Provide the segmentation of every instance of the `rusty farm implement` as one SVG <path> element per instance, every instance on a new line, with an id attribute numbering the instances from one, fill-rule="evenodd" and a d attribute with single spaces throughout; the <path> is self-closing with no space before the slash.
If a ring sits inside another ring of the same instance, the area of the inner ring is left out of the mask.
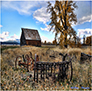
<path id="1" fill-rule="evenodd" d="M 33 71 L 34 63 L 36 61 L 39 61 L 39 59 L 38 55 L 35 55 L 36 59 L 36 60 L 33 59 L 32 57 L 32 53 L 30 51 L 30 55 L 26 54 L 24 57 L 24 55 L 20 56 L 17 57 L 15 61 L 15 66 L 16 70 L 19 66 L 25 66 L 23 67 L 27 68 L 27 72 L 29 72 L 29 66 L 31 71 L 32 69 Z"/>
<path id="2" fill-rule="evenodd" d="M 24 55 L 20 56 L 17 57 L 15 63 L 15 67 L 17 70 L 18 66 L 23 66 L 28 70 L 26 71 L 34 70 L 34 81 L 38 82 L 39 79 L 41 79 L 45 80 L 45 78 L 49 79 L 51 77 L 54 82 L 57 81 L 61 80 L 59 81 L 64 81 L 66 79 L 69 81 L 73 80 L 72 79 L 73 71 L 72 64 L 71 59 L 72 61 L 71 57 L 68 61 L 66 61 L 66 57 L 69 55 L 66 54 L 64 55 L 61 53 L 58 54 L 62 56 L 62 62 L 45 62 L 39 61 L 39 56 L 35 54 L 35 59 L 33 59 L 31 51 L 29 56 L 27 53 L 24 57 Z"/>

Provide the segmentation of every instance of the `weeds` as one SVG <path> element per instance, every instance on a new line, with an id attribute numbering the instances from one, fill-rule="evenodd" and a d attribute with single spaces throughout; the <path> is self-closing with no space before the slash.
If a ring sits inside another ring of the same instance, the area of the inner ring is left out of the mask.
<path id="1" fill-rule="evenodd" d="M 16 70 L 14 66 L 15 59 L 17 56 L 18 55 L 22 55 L 27 53 L 32 52 L 33 56 L 36 52 L 37 53 L 41 56 L 43 57 L 39 59 L 42 61 L 48 61 L 47 59 L 49 59 L 49 61 L 54 61 L 52 60 L 56 61 L 61 61 L 61 57 L 57 56 L 57 58 L 53 59 L 53 60 L 47 56 L 51 53 L 52 53 L 51 50 L 46 55 L 47 48 L 45 49 L 37 47 L 19 47 L 21 48 L 9 49 L 3 50 L 1 56 L 2 57 L 1 62 L 1 89 L 4 90 L 74 90 L 72 89 L 76 90 L 91 89 L 92 89 L 91 84 L 91 77 L 92 73 L 91 72 L 92 66 L 91 62 L 86 62 L 82 64 L 80 64 L 80 54 L 81 52 L 88 53 L 92 53 L 92 51 L 89 49 L 85 49 L 85 50 L 77 48 L 73 49 L 75 48 L 67 49 L 60 49 L 56 48 L 52 50 L 57 51 L 63 53 L 69 53 L 71 56 L 76 55 L 77 57 L 76 61 L 74 61 L 72 62 L 73 68 L 73 78 L 71 82 L 69 83 L 68 84 L 67 79 L 63 82 L 59 82 L 53 83 L 53 80 L 51 79 L 45 79 L 45 81 L 41 80 L 40 79 L 38 83 L 34 82 L 33 77 L 33 71 L 29 72 L 26 72 L 26 69 L 23 67 L 18 67 L 20 68 Z M 32 74 L 32 76 L 30 79 L 29 75 Z M 10 63 L 11 61 L 13 65 L 10 65 Z M 85 88 L 88 87 L 90 88 Z"/>

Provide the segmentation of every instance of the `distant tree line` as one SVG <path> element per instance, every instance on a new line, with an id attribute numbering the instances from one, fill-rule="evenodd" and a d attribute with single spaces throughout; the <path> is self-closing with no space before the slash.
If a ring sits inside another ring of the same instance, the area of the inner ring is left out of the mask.
<path id="1" fill-rule="evenodd" d="M 84 36 L 83 39 L 83 44 L 86 45 L 92 46 L 92 35 L 85 38 Z"/>
<path id="2" fill-rule="evenodd" d="M 73 39 L 67 39 L 69 42 L 68 46 L 73 47 L 79 47 L 80 48 L 82 46 L 87 46 L 85 45 L 90 46 L 92 45 L 92 36 L 87 37 L 86 38 L 84 34 L 83 39 L 83 43 L 81 43 L 81 39 L 78 37 L 77 36 L 75 40 Z M 51 42 L 47 42 L 46 39 L 43 43 L 42 41 L 42 44 L 47 45 L 57 45 L 55 46 L 59 45 L 59 41 L 58 43 L 56 39 L 55 39 Z"/>

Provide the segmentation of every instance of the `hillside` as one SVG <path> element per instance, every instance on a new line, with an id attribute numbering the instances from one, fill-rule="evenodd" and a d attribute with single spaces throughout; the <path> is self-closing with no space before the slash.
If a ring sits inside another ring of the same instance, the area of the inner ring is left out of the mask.
<path id="1" fill-rule="evenodd" d="M 4 41 L 6 42 L 1 42 L 1 45 L 6 44 L 6 45 L 9 44 L 15 45 L 16 43 L 16 45 L 21 44 L 19 42 L 15 41 Z"/>

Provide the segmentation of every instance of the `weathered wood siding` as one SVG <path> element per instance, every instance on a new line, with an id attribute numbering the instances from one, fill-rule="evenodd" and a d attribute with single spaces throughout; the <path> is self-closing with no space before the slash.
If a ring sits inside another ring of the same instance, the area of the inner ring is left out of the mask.
<path id="1" fill-rule="evenodd" d="M 20 45 L 26 45 L 26 41 L 24 35 L 24 33 L 22 32 L 20 40 Z"/>
<path id="2" fill-rule="evenodd" d="M 38 31 L 33 29 L 30 29 L 22 28 L 22 32 L 20 40 L 20 45 L 28 45 L 37 46 L 41 46 L 41 39 Z"/>
<path id="3" fill-rule="evenodd" d="M 39 40 L 26 40 L 26 45 L 39 46 L 41 46 L 41 41 Z"/>

